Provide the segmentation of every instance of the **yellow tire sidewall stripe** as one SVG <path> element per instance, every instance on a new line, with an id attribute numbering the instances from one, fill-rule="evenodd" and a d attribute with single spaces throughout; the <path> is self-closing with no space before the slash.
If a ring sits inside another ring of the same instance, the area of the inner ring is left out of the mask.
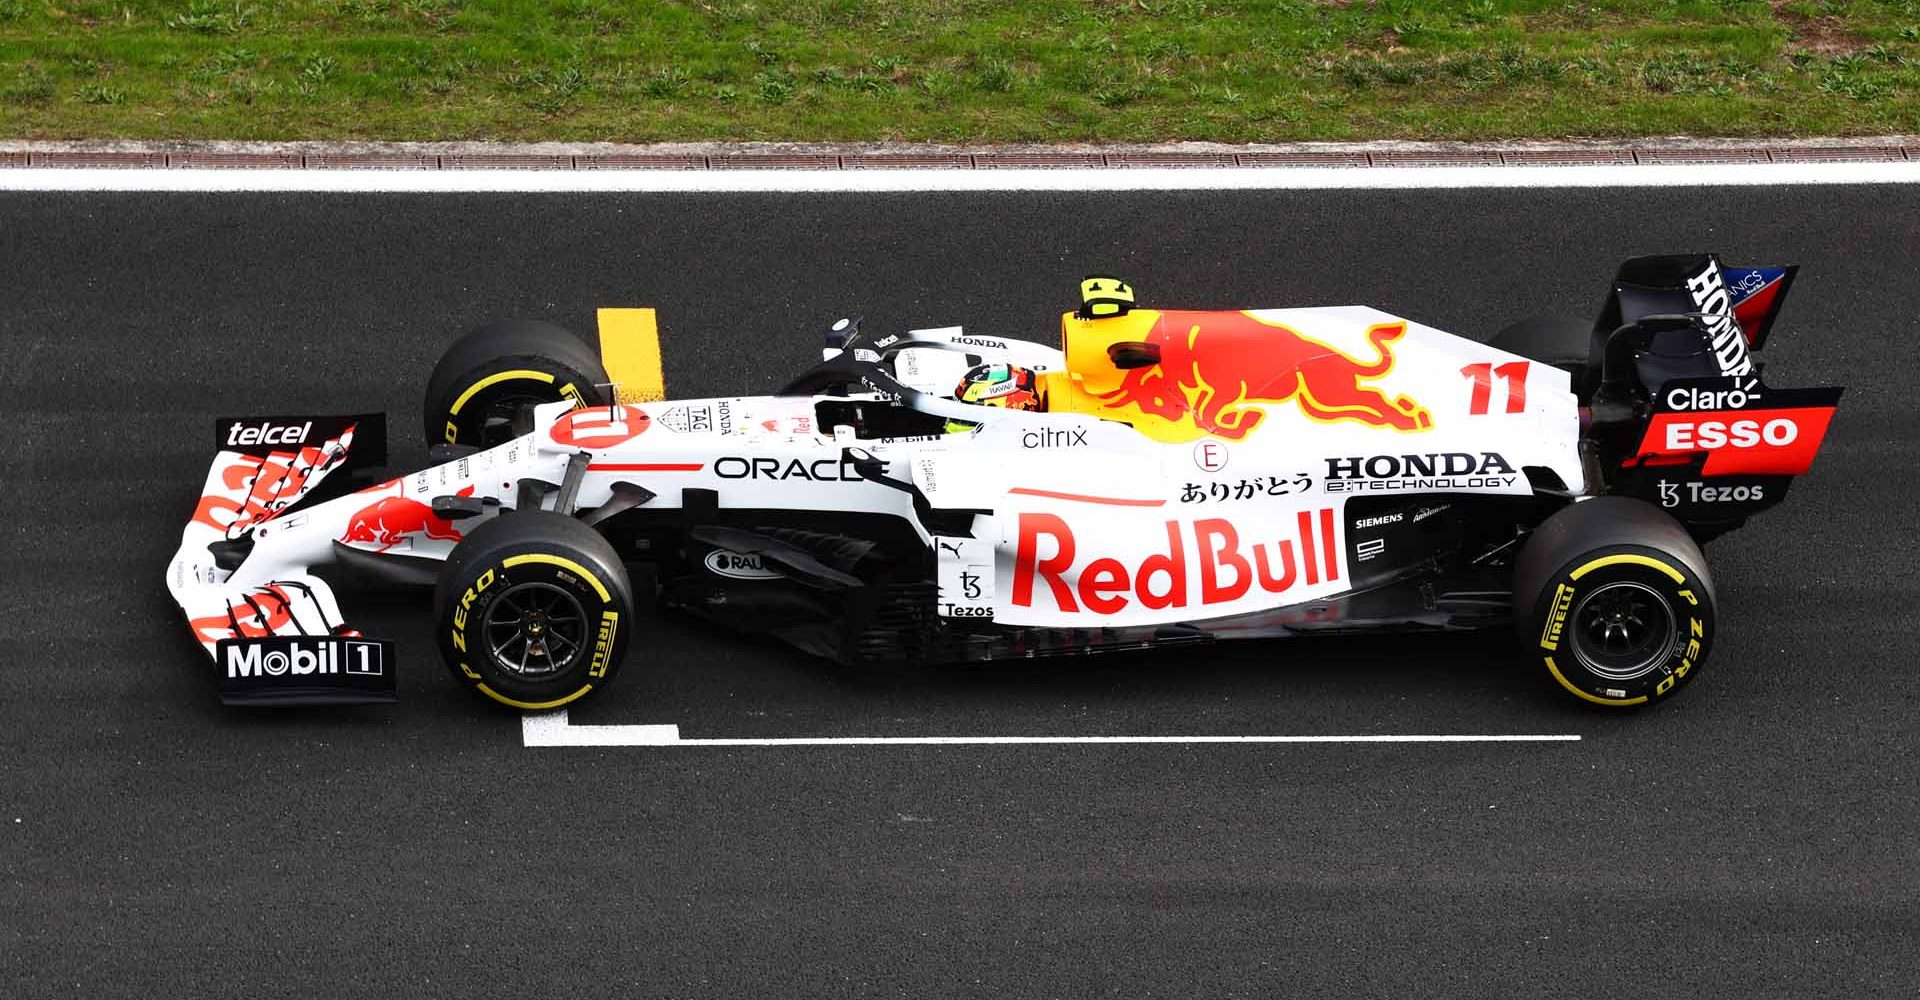
<path id="1" fill-rule="evenodd" d="M 479 380 L 470 386 L 455 400 L 450 409 L 450 414 L 458 415 L 466 404 L 479 392 L 493 385 L 509 381 L 526 380 L 537 381 L 549 384 L 555 382 L 555 376 L 549 373 L 528 369 L 516 369 L 496 373 Z"/>
<path id="2" fill-rule="evenodd" d="M 597 576 L 576 562 L 561 556 L 544 553 L 526 553 L 502 559 L 501 565 L 506 568 L 529 563 L 542 563 L 556 566 L 573 573 L 588 582 L 604 602 L 611 602 L 610 590 L 599 580 Z"/>
<path id="3" fill-rule="evenodd" d="M 1569 580 L 1577 581 L 1592 571 L 1612 565 L 1628 564 L 1645 566 L 1658 570 L 1670 578 L 1677 584 L 1684 585 L 1686 581 L 1686 576 L 1663 561 L 1648 556 L 1628 553 L 1602 557 L 1588 562 L 1569 573 Z"/>
<path id="4" fill-rule="evenodd" d="M 578 699 L 590 691 L 593 685 L 589 683 L 576 691 L 557 699 L 543 702 L 525 702 L 507 697 L 489 687 L 485 682 L 475 685 L 480 692 L 501 703 L 514 708 L 533 711 L 547 710 L 560 707 Z"/>
<path id="5" fill-rule="evenodd" d="M 1610 707 L 1628 707 L 1645 703 L 1650 699 L 1644 695 L 1628 699 L 1614 699 L 1598 696 L 1584 690 L 1570 682 L 1558 668 L 1552 656 L 1546 656 L 1544 661 L 1555 680 L 1571 693 L 1582 699 L 1592 703 Z"/>

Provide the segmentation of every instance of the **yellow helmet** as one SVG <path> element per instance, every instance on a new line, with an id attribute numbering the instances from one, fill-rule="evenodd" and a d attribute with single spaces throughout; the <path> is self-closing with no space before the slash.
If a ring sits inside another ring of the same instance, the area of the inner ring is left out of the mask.
<path id="1" fill-rule="evenodd" d="M 1027 369 L 1003 363 L 990 363 L 975 366 L 965 374 L 955 390 L 955 398 L 962 402 L 1029 411 L 1037 410 L 1039 405 L 1033 373 Z M 946 429 L 950 433 L 964 432 L 976 425 L 972 421 L 948 420 Z"/>

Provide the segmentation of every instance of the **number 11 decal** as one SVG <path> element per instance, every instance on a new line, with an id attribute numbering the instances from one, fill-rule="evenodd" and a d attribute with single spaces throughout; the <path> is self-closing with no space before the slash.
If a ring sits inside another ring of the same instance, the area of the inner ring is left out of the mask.
<path id="1" fill-rule="evenodd" d="M 1524 412 L 1526 400 L 1526 383 L 1530 362 L 1517 360 L 1496 366 L 1489 362 L 1471 364 L 1461 368 L 1461 374 L 1474 381 L 1470 405 L 1470 415 L 1487 415 L 1490 411 L 1493 379 L 1497 377 L 1505 380 L 1507 385 L 1505 414 L 1518 414 Z"/>

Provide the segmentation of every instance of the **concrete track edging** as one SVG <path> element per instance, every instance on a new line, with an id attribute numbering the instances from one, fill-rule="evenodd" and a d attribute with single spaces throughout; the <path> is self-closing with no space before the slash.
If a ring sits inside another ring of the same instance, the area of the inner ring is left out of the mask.
<path id="1" fill-rule="evenodd" d="M 1728 164 L 1848 162 L 1920 162 L 1920 135 L 1861 138 L 1764 141 L 1676 139 L 1607 143 L 1593 142 L 1429 143 L 1396 142 L 1223 145 L 1208 143 L 1097 146 L 760 143 L 573 144 L 163 141 L 158 142 L 0 141 L 0 168 L 260 169 L 531 170 L 731 170 L 1012 169 L 1324 167 L 1370 168 Z"/>

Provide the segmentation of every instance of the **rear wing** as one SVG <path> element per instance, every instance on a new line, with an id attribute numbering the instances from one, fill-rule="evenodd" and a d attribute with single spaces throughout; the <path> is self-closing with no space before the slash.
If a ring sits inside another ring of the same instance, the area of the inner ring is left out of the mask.
<path id="1" fill-rule="evenodd" d="M 288 416 L 224 418 L 215 421 L 215 456 L 167 574 L 168 590 L 187 617 L 191 634 L 222 670 L 222 701 L 239 704 L 279 703 L 332 704 L 393 700 L 392 652 L 386 643 L 371 642 L 345 624 L 328 585 L 302 568 L 249 566 L 256 539 L 274 523 L 296 523 L 302 509 L 345 483 L 344 468 L 385 463 L 384 415 Z"/>
<path id="2" fill-rule="evenodd" d="M 1642 379 L 1651 389 L 1672 378 L 1736 377 L 1757 382 L 1760 369 L 1753 355 L 1764 347 L 1798 270 L 1798 266 L 1723 266 L 1715 254 L 1637 256 L 1621 264 L 1595 325 L 1594 357 L 1598 360 L 1610 335 L 1622 327 L 1655 316 L 1689 314 L 1701 316 L 1701 338 L 1692 331 L 1674 330 L 1655 337 L 1646 347 L 1640 363 Z"/>
<path id="3" fill-rule="evenodd" d="M 1591 411 L 1613 492 L 1657 503 L 1703 539 L 1737 526 L 1753 514 L 1780 503 L 1795 478 L 1808 472 L 1837 408 L 1842 388 L 1771 388 L 1764 383 L 1758 354 L 1771 334 L 1798 266 L 1723 266 L 1715 254 L 1644 256 L 1622 264 L 1596 325 L 1590 375 L 1598 378 Z"/>

